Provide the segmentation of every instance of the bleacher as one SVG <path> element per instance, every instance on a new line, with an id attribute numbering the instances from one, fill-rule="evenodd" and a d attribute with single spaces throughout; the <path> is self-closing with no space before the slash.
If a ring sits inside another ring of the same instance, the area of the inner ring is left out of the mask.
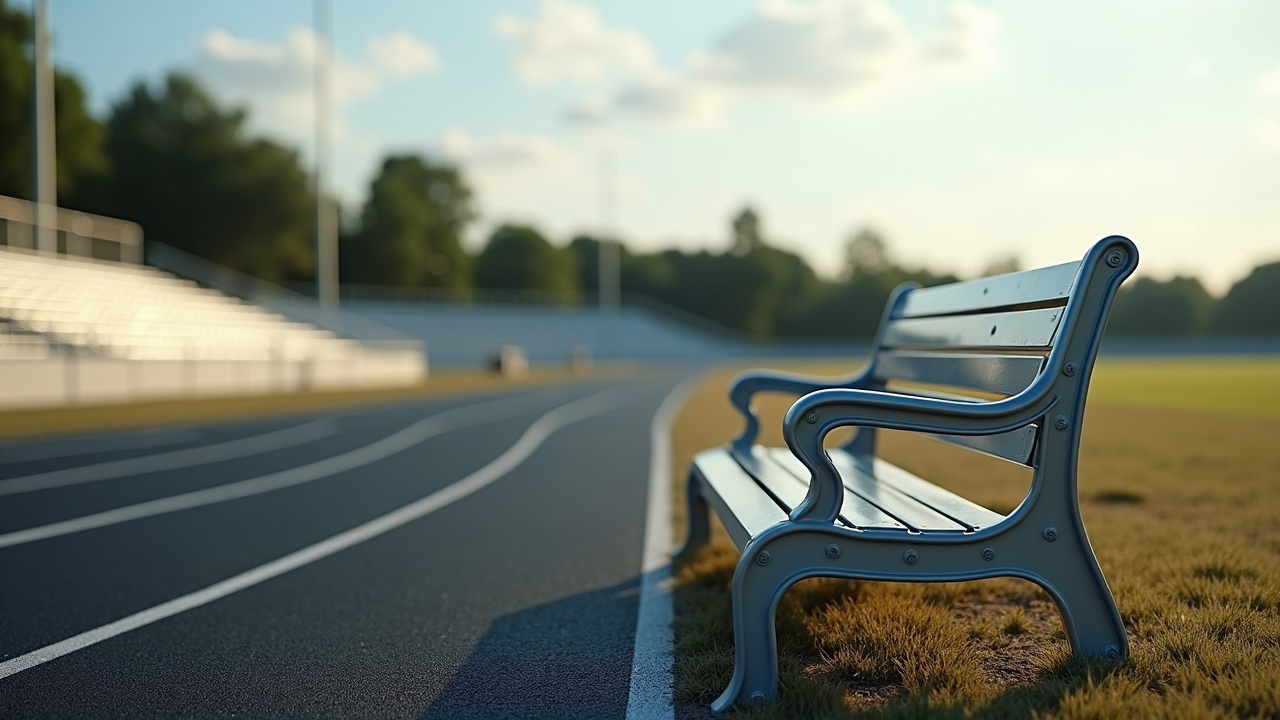
<path id="1" fill-rule="evenodd" d="M 4 361 L 0 405 L 19 406 L 65 402 L 116 402 L 134 398 L 291 391 L 300 389 L 413 384 L 425 376 L 425 360 L 420 344 L 359 342 L 306 323 L 291 320 L 252 304 L 147 266 L 37 253 L 27 249 L 0 246 L 0 361 Z"/>
<path id="2" fill-rule="evenodd" d="M 0 253 L 0 323 L 43 336 L 47 340 L 109 357 L 138 360 L 287 360 L 340 359 L 360 352 L 360 345 L 315 327 L 290 321 L 281 316 L 147 266 L 101 262 L 3 249 Z"/>

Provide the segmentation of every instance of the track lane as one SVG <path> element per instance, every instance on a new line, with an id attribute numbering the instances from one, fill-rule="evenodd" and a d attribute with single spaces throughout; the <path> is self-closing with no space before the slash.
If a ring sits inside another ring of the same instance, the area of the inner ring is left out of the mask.
<path id="1" fill-rule="evenodd" d="M 604 628 L 609 651 L 598 655 L 589 675 L 603 682 L 599 664 L 608 661 L 607 693 L 580 691 L 574 705 L 593 717 L 619 714 L 624 709 L 635 619 L 634 579 L 639 566 L 646 488 L 648 423 L 659 400 L 678 378 L 649 379 L 646 399 L 625 411 L 557 433 L 511 476 L 444 512 L 250 590 L 84 651 L 2 681 L 0 696 L 30 698 L 42 686 L 83 686 L 88 697 L 67 698 L 66 711 L 94 715 L 93 708 L 126 707 L 143 714 L 228 714 L 237 711 L 258 715 L 372 714 L 437 713 L 459 699 L 466 677 L 506 640 L 518 640 L 518 622 L 497 635 L 483 631 L 495 621 L 548 605 L 555 632 L 540 638 L 553 654 L 585 649 Z M 192 534 L 191 542 L 173 550 L 148 544 L 144 526 L 167 525 L 177 518 L 156 518 L 93 533 L 119 532 L 127 537 L 99 539 L 102 546 L 150 548 L 123 574 L 148 584 L 155 575 L 203 574 L 226 555 L 238 556 L 240 567 L 265 537 L 295 537 L 324 523 L 317 518 L 328 511 L 337 523 L 354 497 L 384 495 L 383 484 L 421 493 L 422 483 L 409 481 L 425 460 L 406 452 L 399 466 L 366 478 L 344 476 L 295 491 L 191 511 L 193 518 L 158 534 Z M 84 583 L 77 592 L 89 598 L 122 584 L 106 572 L 86 584 L 83 556 L 70 563 L 61 582 Z M 463 462 L 478 449 L 448 437 L 441 449 L 420 448 L 433 465 Z M 508 697 L 509 708 L 540 707 L 561 699 L 552 681 L 538 699 Z M 556 608 L 595 607 L 601 620 L 574 620 Z M 67 543 L 60 551 L 74 557 L 87 549 L 70 536 L 31 545 Z M 326 581 L 300 590 L 291 579 L 315 572 Z M 381 642 L 405 656 L 368 659 Z M 602 477 L 583 477 L 584 465 L 616 468 Z M 34 706 L 0 700 L 0 715 Z M 564 682 L 587 666 L 572 664 L 557 676 Z M 376 692 L 359 691 L 372 671 L 378 677 Z M 439 671 L 431 683 L 416 677 L 414 668 Z M 263 592 L 282 600 L 239 604 Z M 233 619 L 196 622 L 207 614 L 219 617 L 231 607 Z M 233 550 L 207 546 L 229 536 Z M 294 521 L 274 534 L 270 528 L 283 517 Z M 378 602 L 366 607 L 362 600 L 376 587 Z M 163 628 L 198 630 L 186 639 Z M 502 488 L 504 501 L 478 500 Z M 503 683 L 514 684 L 519 673 L 509 667 Z M 443 631 L 434 643 L 423 622 Z M 302 625 L 320 634 L 292 637 Z M 362 655 L 373 665 L 346 668 Z M 154 634 L 141 654 L 133 644 Z M 22 547 L 0 551 L 2 563 Z M 557 499 L 554 508 L 542 508 L 548 495 Z M 510 658 L 527 671 L 529 658 Z M 285 495 L 300 503 L 290 514 Z M 323 617 L 315 622 L 302 620 L 314 611 Z M 479 434 L 495 439 L 507 430 Z M 484 542 L 467 542 L 479 532 Z M 506 588 L 492 588 L 495 576 Z"/>

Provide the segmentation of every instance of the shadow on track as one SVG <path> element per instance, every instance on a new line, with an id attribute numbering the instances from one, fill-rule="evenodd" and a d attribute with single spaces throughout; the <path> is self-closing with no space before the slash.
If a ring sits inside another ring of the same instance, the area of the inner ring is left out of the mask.
<path id="1" fill-rule="evenodd" d="M 471 718 L 622 718 L 626 714 L 634 643 L 635 621 L 639 602 L 640 580 L 639 575 L 622 583 L 511 613 L 496 620 L 430 707 L 420 717 L 424 720 Z M 630 622 L 619 622 L 620 617 L 630 618 Z"/>

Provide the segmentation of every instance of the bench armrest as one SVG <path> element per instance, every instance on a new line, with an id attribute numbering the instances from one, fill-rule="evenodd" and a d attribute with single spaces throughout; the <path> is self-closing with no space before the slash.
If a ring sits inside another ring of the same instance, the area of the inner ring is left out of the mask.
<path id="1" fill-rule="evenodd" d="M 860 426 L 957 435 L 988 435 L 1025 427 L 1046 414 L 1060 398 L 1052 392 L 1051 378 L 1043 377 L 1021 393 L 998 401 L 975 403 L 898 394 L 879 390 L 855 389 L 825 389 L 809 393 L 795 402 L 786 415 L 783 427 L 784 438 L 791 451 L 811 472 L 811 481 L 806 499 L 791 512 L 791 519 L 833 522 L 839 514 L 843 497 L 842 480 L 823 448 L 824 437 L 833 429 L 848 426 Z"/>
<path id="2" fill-rule="evenodd" d="M 743 416 L 745 420 L 745 428 L 731 441 L 734 452 L 749 452 L 756 439 L 759 429 L 759 420 L 750 402 L 756 393 L 770 391 L 803 395 L 820 390 L 843 388 L 847 389 L 864 387 L 869 384 L 870 373 L 865 370 L 852 376 L 838 377 L 815 376 L 768 370 L 751 370 L 739 374 L 730 383 L 730 400 Z"/>

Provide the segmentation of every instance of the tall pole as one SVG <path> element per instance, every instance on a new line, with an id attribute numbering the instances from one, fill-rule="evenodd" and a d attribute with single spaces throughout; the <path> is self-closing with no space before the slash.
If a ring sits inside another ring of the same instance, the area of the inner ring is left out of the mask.
<path id="1" fill-rule="evenodd" d="M 617 232 L 618 195 L 616 186 L 618 173 L 616 156 L 607 148 L 601 148 L 598 184 L 600 197 L 600 236 L 598 271 L 598 296 L 600 317 L 603 329 L 603 342 L 605 353 L 615 355 L 617 351 L 618 324 L 620 308 L 620 247 Z"/>
<path id="2" fill-rule="evenodd" d="M 314 162 L 314 189 L 316 196 L 316 247 L 317 269 L 316 274 L 317 294 L 321 309 L 330 324 L 335 320 L 338 303 L 338 259 L 335 208 L 326 195 L 326 183 L 331 147 L 330 59 L 332 16 L 331 0 L 313 0 L 315 47 L 313 62 L 314 70 L 314 129 L 315 133 Z"/>
<path id="3" fill-rule="evenodd" d="M 36 250 L 43 254 L 57 254 L 56 216 L 57 206 L 55 120 L 53 69 L 49 56 L 49 37 L 48 0 L 35 0 L 33 83 L 34 104 L 32 131 L 34 170 L 34 196 L 33 243 Z"/>

